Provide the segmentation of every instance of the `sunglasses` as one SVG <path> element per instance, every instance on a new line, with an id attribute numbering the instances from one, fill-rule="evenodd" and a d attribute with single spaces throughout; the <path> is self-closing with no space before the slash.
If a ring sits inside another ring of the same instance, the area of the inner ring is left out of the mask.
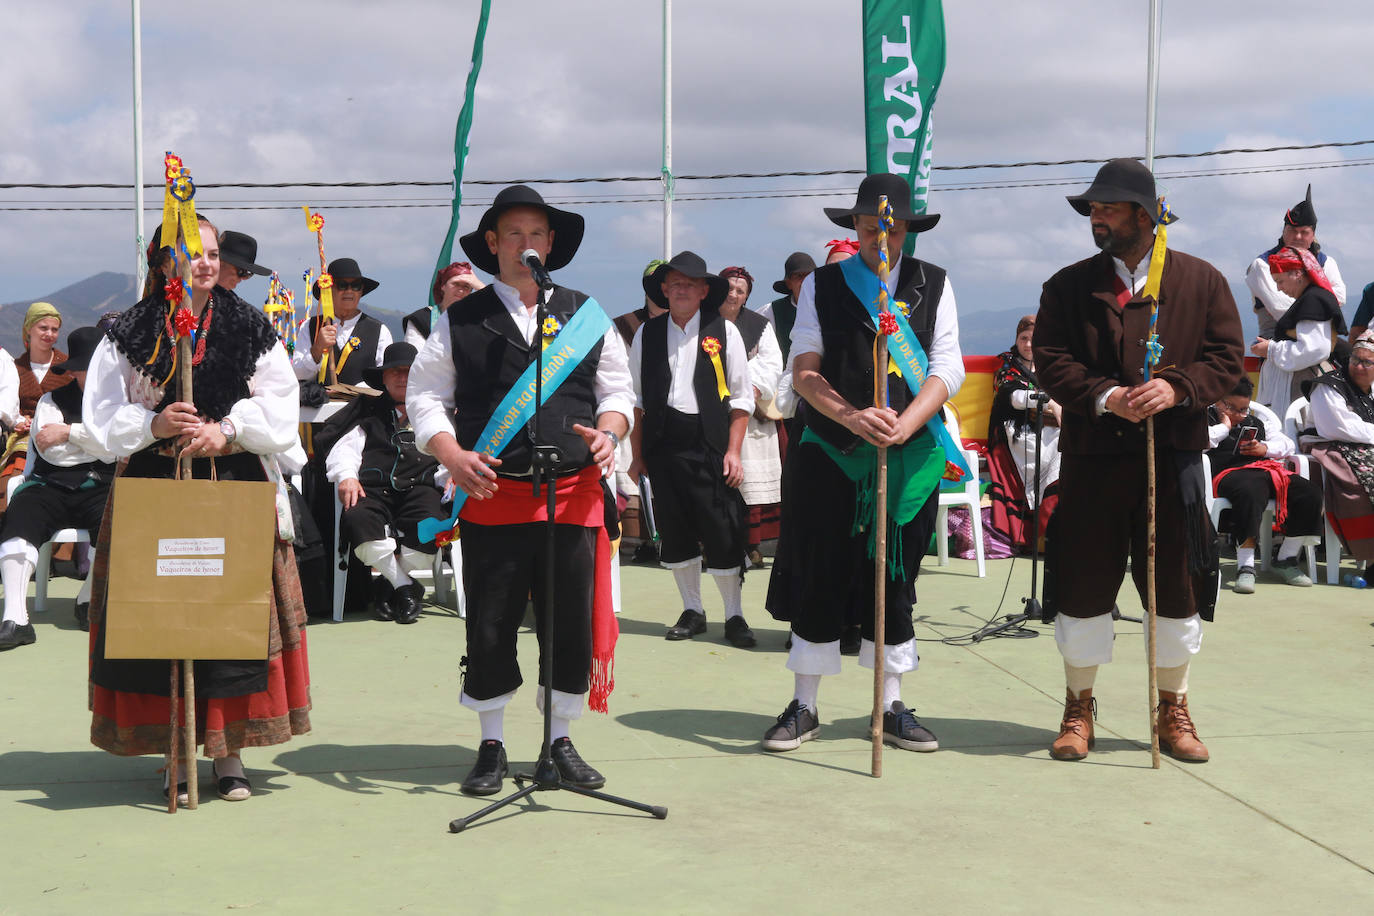
<path id="1" fill-rule="evenodd" d="M 236 268 L 236 273 L 239 280 L 246 280 L 253 276 L 253 271 L 241 268 Z"/>
<path id="2" fill-rule="evenodd" d="M 364 289 L 365 285 L 364 281 L 360 279 L 343 279 L 335 281 L 335 288 L 342 291 L 350 290 L 361 291 Z"/>

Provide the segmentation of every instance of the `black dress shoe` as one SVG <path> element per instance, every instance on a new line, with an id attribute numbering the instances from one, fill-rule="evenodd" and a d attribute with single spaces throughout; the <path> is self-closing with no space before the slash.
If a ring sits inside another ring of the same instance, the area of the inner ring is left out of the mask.
<path id="1" fill-rule="evenodd" d="M 684 640 L 706 632 L 706 618 L 703 612 L 696 610 L 688 609 L 683 611 L 676 624 L 668 628 L 665 634 L 665 640 Z"/>
<path id="2" fill-rule="evenodd" d="M 742 615 L 729 618 L 725 621 L 724 631 L 726 639 L 735 647 L 742 649 L 753 648 L 757 645 L 755 636 Z"/>
<path id="3" fill-rule="evenodd" d="M 15 621 L 4 621 L 0 626 L 0 651 L 12 649 L 21 646 L 33 644 L 36 640 L 36 634 L 31 624 L 18 625 Z"/>
<path id="4" fill-rule="evenodd" d="M 394 617 L 391 601 L 394 590 L 393 586 L 384 578 L 380 577 L 374 581 L 372 599 L 372 613 L 375 619 L 382 621 L 392 621 Z"/>
<path id="5" fill-rule="evenodd" d="M 469 773 L 461 785 L 461 791 L 466 794 L 480 796 L 496 794 L 501 790 L 503 781 L 508 772 L 507 759 L 503 743 L 494 739 L 483 741 L 479 746 L 477 760 Z"/>
<path id="6" fill-rule="evenodd" d="M 606 781 L 603 775 L 589 765 L 581 758 L 568 736 L 554 740 L 550 750 L 550 755 L 556 766 L 563 781 L 575 786 L 588 789 L 601 789 Z"/>
<path id="7" fill-rule="evenodd" d="M 390 604 L 395 620 L 398 624 L 411 624 L 417 621 L 421 613 L 424 588 L 420 583 L 412 583 L 394 590 Z"/>
<path id="8" fill-rule="evenodd" d="M 89 632 L 89 602 L 82 602 L 74 605 L 74 619 L 79 629 L 85 632 Z"/>

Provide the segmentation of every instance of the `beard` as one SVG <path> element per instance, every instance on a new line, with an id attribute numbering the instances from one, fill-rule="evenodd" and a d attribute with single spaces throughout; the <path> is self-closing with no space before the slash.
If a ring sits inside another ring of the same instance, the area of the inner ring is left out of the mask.
<path id="1" fill-rule="evenodd" d="M 1101 250 L 1115 256 L 1119 256 L 1137 249 L 1141 246 L 1144 236 L 1144 230 L 1137 226 L 1132 230 L 1121 230 L 1114 232 L 1107 227 L 1093 228 L 1093 235 L 1094 244 Z"/>

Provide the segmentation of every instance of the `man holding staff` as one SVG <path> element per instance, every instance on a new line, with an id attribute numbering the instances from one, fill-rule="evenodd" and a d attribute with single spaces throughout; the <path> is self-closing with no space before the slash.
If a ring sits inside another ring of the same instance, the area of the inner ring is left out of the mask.
<path id="1" fill-rule="evenodd" d="M 860 665 L 874 667 L 875 581 L 874 480 L 878 447 L 887 448 L 890 518 L 884 636 L 883 741 L 908 750 L 936 751 L 939 741 L 900 700 L 901 678 L 918 665 L 911 615 L 919 566 L 933 531 L 938 505 L 936 495 L 947 457 L 929 423 L 964 379 L 954 297 L 943 268 L 901 254 L 907 234 L 932 229 L 940 216 L 913 213 L 909 184 L 898 175 L 880 174 L 864 178 L 852 209 L 825 208 L 833 223 L 859 233 L 861 257 L 816 269 L 802 283 L 791 339 L 795 390 L 811 405 L 793 466 L 796 477 L 784 497 L 782 527 L 789 557 L 775 565 L 769 591 L 770 611 L 784 610 L 793 628 L 787 667 L 794 672 L 794 698 L 762 738 L 765 750 L 789 751 L 818 735 L 817 697 L 821 676 L 840 673 L 840 639 L 847 605 L 856 600 L 864 606 Z M 915 395 L 889 362 L 889 405 L 874 407 L 874 362 L 882 225 L 878 201 L 887 196 L 895 220 L 885 236 L 892 310 L 902 308 L 917 341 L 929 359 L 928 370 Z"/>
<path id="2" fill-rule="evenodd" d="M 1177 759 L 1201 763 L 1209 758 L 1188 713 L 1188 662 L 1201 646 L 1201 619 L 1211 620 L 1216 590 L 1215 535 L 1206 512 L 1201 456 L 1208 443 L 1205 409 L 1232 389 L 1244 370 L 1240 319 L 1226 281 L 1211 265 L 1193 256 L 1155 246 L 1161 218 L 1153 174 L 1138 161 L 1123 158 L 1107 161 L 1086 193 L 1067 198 L 1076 212 L 1088 217 L 1099 254 L 1063 269 L 1045 283 L 1033 339 L 1034 361 L 1044 390 L 1062 406 L 1060 503 L 1047 535 L 1045 609 L 1056 616 L 1055 638 L 1065 663 L 1067 697 L 1060 732 L 1049 752 L 1057 759 L 1082 760 L 1093 746 L 1093 685 L 1097 667 L 1112 660 L 1112 610 L 1129 559 L 1141 602 L 1147 603 L 1148 500 L 1147 418 L 1153 417 L 1156 492 L 1155 519 L 1156 634 L 1155 661 L 1159 692 L 1159 747 Z M 1152 332 L 1163 349 L 1150 377 L 1144 369 Z M 1158 284 L 1157 326 L 1150 328 L 1156 298 L 1145 293 L 1148 279 Z"/>

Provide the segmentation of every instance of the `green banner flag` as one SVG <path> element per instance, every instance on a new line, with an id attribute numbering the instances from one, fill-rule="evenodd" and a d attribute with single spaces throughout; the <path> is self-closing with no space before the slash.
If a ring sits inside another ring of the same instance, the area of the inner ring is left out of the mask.
<path id="1" fill-rule="evenodd" d="M 443 244 L 440 251 L 427 293 L 428 302 L 432 310 L 437 312 L 437 304 L 433 296 L 433 282 L 439 271 L 451 264 L 453 245 L 460 219 L 461 188 L 462 174 L 468 147 L 467 140 L 472 121 L 475 104 L 475 88 L 483 58 L 484 40 L 489 16 L 490 0 L 482 0 L 479 18 L 475 36 L 471 62 L 467 77 L 464 101 L 456 124 L 454 146 L 454 192 L 450 224 Z"/>
<path id="2" fill-rule="evenodd" d="M 890 172 L 904 176 L 912 187 L 912 209 L 919 214 L 927 209 L 933 142 L 932 111 L 945 66 L 945 30 L 941 0 L 865 0 L 863 11 L 866 159 L 868 173 Z M 909 254 L 915 244 L 915 234 L 907 237 L 905 249 Z"/>

